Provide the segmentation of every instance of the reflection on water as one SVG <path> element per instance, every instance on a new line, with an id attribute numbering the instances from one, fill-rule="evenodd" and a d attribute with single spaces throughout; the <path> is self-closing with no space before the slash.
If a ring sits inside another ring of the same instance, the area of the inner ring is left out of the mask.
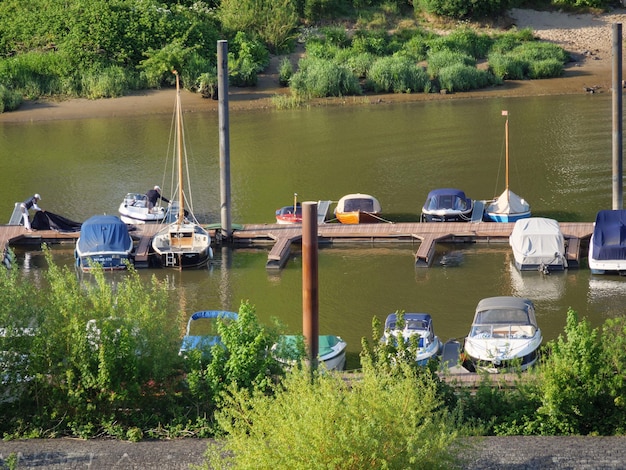
<path id="1" fill-rule="evenodd" d="M 290 203 L 295 192 L 304 200 L 333 199 L 355 192 L 370 193 L 380 200 L 384 213 L 416 221 L 428 191 L 440 187 L 458 187 L 474 198 L 485 199 L 501 193 L 504 182 L 499 170 L 504 149 L 503 108 L 510 112 L 511 188 L 531 202 L 533 214 L 563 221 L 593 221 L 598 210 L 611 207 L 611 103 L 609 95 L 438 101 L 392 105 L 315 108 L 303 110 L 235 112 L 230 114 L 233 223 L 273 223 L 275 209 Z M 382 320 L 396 310 L 432 313 L 436 332 L 444 340 L 466 335 L 479 299 L 499 295 L 521 295 L 534 301 L 545 340 L 555 339 L 563 330 L 566 311 L 570 306 L 597 326 L 606 318 L 623 314 L 626 297 L 623 278 L 591 278 L 587 267 L 543 277 L 538 273 L 520 273 L 512 269 L 510 248 L 504 243 L 438 246 L 436 262 L 428 270 L 413 266 L 418 242 L 323 246 L 319 252 L 320 332 L 343 336 L 352 355 L 360 350 L 361 337 L 371 338 L 372 317 Z M 14 204 L 39 191 L 43 208 L 80 222 L 97 213 L 115 213 L 123 196 L 130 191 L 143 191 L 163 181 L 171 117 L 146 115 L 138 117 L 0 124 L 1 160 L 0 221 L 9 219 Z M 144 279 L 154 276 L 172 288 L 174 313 L 208 309 L 237 310 L 241 301 L 250 300 L 262 321 L 278 318 L 291 334 L 302 330 L 302 279 L 300 249 L 295 245 L 286 267 L 280 271 L 266 270 L 268 247 L 255 249 L 215 247 L 215 258 L 207 269 L 179 272 L 146 269 L 139 272 Z M 219 170 L 217 114 L 195 112 L 186 117 L 195 211 L 203 223 L 219 222 Z M 40 250 L 18 250 L 18 262 L 25 273 L 42 283 L 46 263 Z M 54 247 L 54 261 L 74 269 L 73 246 Z M 440 258 L 452 251 L 460 253 L 458 265 L 439 265 Z"/>

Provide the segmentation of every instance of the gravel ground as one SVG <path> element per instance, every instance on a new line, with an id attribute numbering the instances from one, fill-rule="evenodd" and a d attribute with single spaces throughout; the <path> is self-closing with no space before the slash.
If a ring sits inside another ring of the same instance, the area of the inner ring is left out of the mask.
<path id="1" fill-rule="evenodd" d="M 0 468 L 14 468 L 21 469 L 34 468 L 42 470 L 79 469 L 99 470 L 120 469 L 133 469 L 140 470 L 153 469 L 166 470 L 187 469 L 202 463 L 204 451 L 212 441 L 207 439 L 188 439 L 132 443 L 123 441 L 63 439 L 39 440 L 0 441 Z M 469 446 L 458 453 L 466 459 L 461 468 L 469 470 L 489 470 L 574 469 L 579 470 L 626 469 L 626 437 L 487 437 L 468 439 Z M 11 459 L 17 459 L 17 467 L 10 467 Z"/>

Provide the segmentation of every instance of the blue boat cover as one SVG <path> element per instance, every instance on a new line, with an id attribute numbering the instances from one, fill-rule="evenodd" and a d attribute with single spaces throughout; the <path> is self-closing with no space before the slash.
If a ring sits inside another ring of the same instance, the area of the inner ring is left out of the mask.
<path id="1" fill-rule="evenodd" d="M 81 253 L 86 254 L 104 252 L 127 252 L 132 249 L 133 243 L 128 231 L 127 225 L 117 217 L 110 215 L 98 215 L 90 218 L 83 223 L 80 232 L 80 238 L 78 242 Z"/>
<path id="2" fill-rule="evenodd" d="M 601 210 L 597 215 L 593 233 L 594 259 L 601 260 L 626 260 L 626 210 Z"/>

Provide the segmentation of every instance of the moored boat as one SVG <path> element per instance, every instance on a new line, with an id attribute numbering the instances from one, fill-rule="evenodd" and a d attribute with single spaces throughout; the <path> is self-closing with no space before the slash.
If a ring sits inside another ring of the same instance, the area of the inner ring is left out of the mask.
<path id="1" fill-rule="evenodd" d="M 339 371 L 345 369 L 347 343 L 341 337 L 334 335 L 318 335 L 318 357 L 319 365 L 326 370 L 335 370 Z M 304 355 L 304 337 L 301 335 L 281 335 L 277 344 L 272 347 L 274 355 L 278 360 L 286 365 L 292 365 Z"/>
<path id="2" fill-rule="evenodd" d="M 373 196 L 366 194 L 355 193 L 344 196 L 339 200 L 335 209 L 335 215 L 339 222 L 346 224 L 375 223 L 383 221 L 380 216 L 382 209 L 379 201 Z"/>
<path id="3" fill-rule="evenodd" d="M 180 93 L 179 76 L 175 71 L 176 79 L 176 106 L 175 110 L 176 124 L 176 155 L 178 183 L 178 200 L 169 205 L 176 219 L 157 232 L 152 239 L 152 247 L 156 255 L 157 264 L 163 267 L 171 267 L 180 269 L 205 266 L 213 255 L 210 236 L 206 230 L 198 223 L 192 211 L 185 208 L 186 195 L 184 190 L 183 163 L 186 153 L 184 149 L 183 134 L 183 121 Z"/>
<path id="4" fill-rule="evenodd" d="M 411 352 L 415 351 L 415 360 L 420 365 L 426 365 L 428 361 L 434 358 L 441 353 L 442 347 L 442 343 L 439 338 L 435 335 L 434 331 L 432 318 L 430 314 L 422 313 L 404 313 L 396 312 L 388 315 L 385 321 L 385 328 L 382 341 L 387 344 L 391 343 L 397 345 L 399 338 L 405 343 Z"/>
<path id="5" fill-rule="evenodd" d="M 105 215 L 97 215 L 88 219 L 82 224 L 79 237 L 76 243 L 75 252 L 76 265 L 86 272 L 99 265 L 105 270 L 119 270 L 126 269 L 128 264 L 132 262 L 133 240 L 129 233 L 127 225 L 117 216 Z"/>
<path id="6" fill-rule="evenodd" d="M 489 202 L 485 209 L 484 215 L 488 221 L 499 222 L 514 222 L 523 218 L 527 218 L 531 216 L 531 211 L 529 203 L 509 189 L 509 130 L 508 111 L 502 111 L 502 115 L 506 116 L 505 127 L 505 190 L 497 197 L 493 200 Z"/>
<path id="7" fill-rule="evenodd" d="M 563 270 L 568 267 L 565 251 L 565 240 L 557 220 L 539 217 L 523 218 L 516 221 L 512 232 L 509 238 L 509 243 L 513 251 L 516 267 L 520 270 L 538 270 L 544 272 Z"/>
<path id="8" fill-rule="evenodd" d="M 149 207 L 148 199 L 145 194 L 135 193 L 127 193 L 120 205 L 118 209 L 121 220 L 128 224 L 141 224 L 153 222 L 161 222 L 165 217 L 166 209 L 162 206 L 158 205 L 152 208 Z"/>
<path id="9" fill-rule="evenodd" d="M 221 343 L 221 338 L 217 330 L 217 321 L 234 321 L 238 319 L 238 314 L 234 312 L 219 310 L 206 310 L 196 312 L 190 316 L 187 325 L 186 332 L 182 340 L 178 355 L 184 355 L 193 350 L 199 350 L 204 358 L 210 357 L 210 351 L 212 347 Z M 204 326 L 203 334 L 192 334 L 191 331 L 201 324 Z"/>
<path id="10" fill-rule="evenodd" d="M 473 200 L 465 195 L 464 191 L 453 188 L 442 188 L 430 191 L 424 204 L 421 211 L 421 220 L 424 222 L 461 222 L 471 220 L 472 212 L 474 205 Z"/>
<path id="11" fill-rule="evenodd" d="M 590 269 L 593 274 L 607 274 L 611 273 L 626 274 L 626 210 L 621 209 L 619 210 L 602 210 L 597 213 L 593 232 L 590 241 L 589 247 L 588 264 Z"/>
<path id="12" fill-rule="evenodd" d="M 465 367 L 472 371 L 483 370 L 494 373 L 511 368 L 518 368 L 523 371 L 530 367 L 537 361 L 540 346 L 542 342 L 542 334 L 535 317 L 535 307 L 531 300 L 523 298 L 507 296 L 483 298 L 477 306 L 469 334 L 465 339 L 463 348 L 464 362 Z"/>

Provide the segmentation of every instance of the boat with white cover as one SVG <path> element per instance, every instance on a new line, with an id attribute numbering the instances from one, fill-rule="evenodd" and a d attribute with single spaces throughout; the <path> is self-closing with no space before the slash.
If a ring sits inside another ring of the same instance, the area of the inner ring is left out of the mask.
<path id="1" fill-rule="evenodd" d="M 513 251 L 516 267 L 520 270 L 538 270 L 542 272 L 561 271 L 568 267 L 565 250 L 565 240 L 558 222 L 553 219 L 536 217 L 517 220 L 509 238 L 509 243 Z"/>

